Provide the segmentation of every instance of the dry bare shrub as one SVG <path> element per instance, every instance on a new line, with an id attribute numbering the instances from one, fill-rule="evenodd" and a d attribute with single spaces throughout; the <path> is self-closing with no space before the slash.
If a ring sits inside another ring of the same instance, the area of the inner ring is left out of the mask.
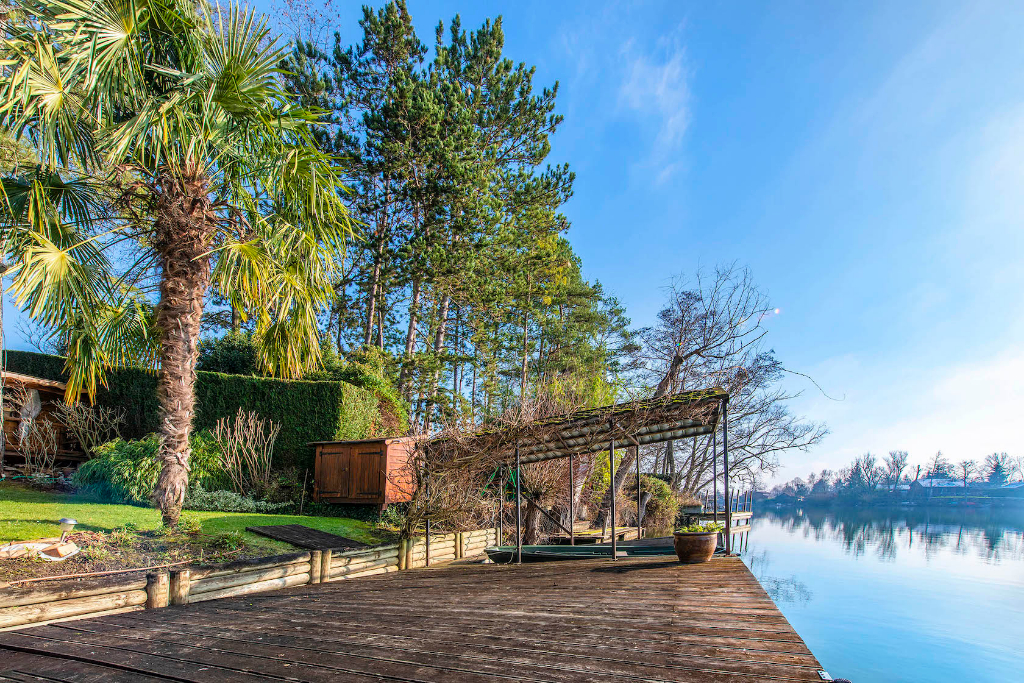
<path id="1" fill-rule="evenodd" d="M 58 446 L 58 430 L 51 422 L 42 420 L 33 420 L 30 426 L 22 436 L 20 440 L 19 448 L 25 460 L 26 474 L 37 474 L 52 473 Z"/>
<path id="2" fill-rule="evenodd" d="M 28 389 L 22 382 L 13 382 L 4 395 L 4 400 L 7 405 L 7 409 L 19 417 L 19 425 L 16 431 L 16 445 L 25 462 L 24 469 L 27 475 L 40 474 L 52 472 L 59 442 L 59 431 L 49 420 L 38 419 L 41 406 L 38 400 L 38 393 Z"/>
<path id="3" fill-rule="evenodd" d="M 71 403 L 61 401 L 56 404 L 55 413 L 58 419 L 77 440 L 88 458 L 93 458 L 101 445 L 120 437 L 119 428 L 125 423 L 125 413 L 124 409 L 88 405 L 82 402 Z"/>
<path id="4" fill-rule="evenodd" d="M 219 419 L 213 431 L 213 435 L 222 452 L 224 470 L 237 493 L 251 496 L 267 489 L 270 483 L 272 454 L 275 441 L 281 429 L 281 425 L 270 420 L 264 420 L 255 412 L 240 408 L 233 419 L 223 418 Z"/>

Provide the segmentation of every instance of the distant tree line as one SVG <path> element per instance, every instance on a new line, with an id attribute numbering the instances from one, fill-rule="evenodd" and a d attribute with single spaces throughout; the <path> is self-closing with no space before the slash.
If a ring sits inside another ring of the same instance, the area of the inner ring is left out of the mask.
<path id="1" fill-rule="evenodd" d="M 891 496 L 920 480 L 944 480 L 960 482 L 964 488 L 974 484 L 998 486 L 1015 481 L 1024 481 L 1024 456 L 1012 457 L 1004 452 L 987 455 L 982 460 L 966 459 L 953 463 L 939 451 L 924 464 L 910 465 L 908 451 L 894 450 L 880 460 L 870 452 L 858 457 L 848 466 L 836 471 L 826 469 L 819 472 L 812 472 L 805 478 L 798 477 L 775 486 L 768 493 L 768 497 L 820 498 L 854 498 L 883 493 Z"/>

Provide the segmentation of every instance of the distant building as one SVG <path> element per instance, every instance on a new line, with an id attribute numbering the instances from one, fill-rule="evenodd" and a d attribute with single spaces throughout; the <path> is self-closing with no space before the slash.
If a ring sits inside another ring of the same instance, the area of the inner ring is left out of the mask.
<path id="1" fill-rule="evenodd" d="M 939 489 L 964 488 L 964 484 L 962 480 L 955 480 L 943 478 L 930 478 L 928 479 L 920 479 L 912 484 L 912 488 L 931 489 Z"/>
<path id="2" fill-rule="evenodd" d="M 895 490 L 899 492 L 908 492 L 911 488 L 911 484 L 907 483 L 900 483 L 896 485 Z M 877 484 L 876 485 L 876 489 L 879 490 L 888 491 L 892 490 L 891 484 L 882 482 Z"/>

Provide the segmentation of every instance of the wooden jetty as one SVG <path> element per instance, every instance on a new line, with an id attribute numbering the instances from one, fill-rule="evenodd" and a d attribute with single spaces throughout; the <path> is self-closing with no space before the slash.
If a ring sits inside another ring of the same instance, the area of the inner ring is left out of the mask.
<path id="1" fill-rule="evenodd" d="M 745 530 L 750 525 L 753 515 L 752 511 L 731 512 L 731 526 L 733 533 L 738 533 Z M 726 513 L 720 510 L 717 515 L 713 512 L 704 512 L 694 515 L 702 521 L 712 521 L 717 518 L 718 521 L 724 523 Z"/>
<path id="2" fill-rule="evenodd" d="M 464 683 L 499 680 L 564 682 L 650 681 L 661 682 L 818 681 L 819 663 L 738 557 L 721 557 L 702 565 L 684 565 L 661 558 L 581 561 L 526 565 L 456 564 L 326 584 L 298 586 L 273 592 L 50 625 L 0 633 L 0 681 L 177 681 L 212 683 L 271 681 L 456 681 Z"/>

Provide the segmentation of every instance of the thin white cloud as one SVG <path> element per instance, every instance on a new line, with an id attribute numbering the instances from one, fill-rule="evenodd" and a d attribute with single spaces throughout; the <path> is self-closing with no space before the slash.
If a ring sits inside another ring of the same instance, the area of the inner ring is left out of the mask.
<path id="1" fill-rule="evenodd" d="M 667 181 L 679 166 L 677 159 L 691 120 L 691 74 L 687 64 L 685 47 L 679 39 L 680 27 L 671 33 L 659 39 L 653 51 L 641 51 L 634 40 L 627 40 L 620 50 L 620 57 L 625 66 L 619 91 L 619 105 L 640 120 L 641 124 L 653 127 L 656 131 L 651 142 L 647 159 L 643 165 L 647 173 L 654 169 L 656 182 L 660 184 Z"/>
<path id="2" fill-rule="evenodd" d="M 668 41 L 658 41 L 667 47 L 661 54 L 638 53 L 634 41 L 628 41 L 620 51 L 626 62 L 625 77 L 619 91 L 620 103 L 646 117 L 653 117 L 658 127 L 656 142 L 658 148 L 678 148 L 681 144 L 690 121 L 690 101 L 689 74 L 685 59 L 685 49 L 673 39 Z"/>

